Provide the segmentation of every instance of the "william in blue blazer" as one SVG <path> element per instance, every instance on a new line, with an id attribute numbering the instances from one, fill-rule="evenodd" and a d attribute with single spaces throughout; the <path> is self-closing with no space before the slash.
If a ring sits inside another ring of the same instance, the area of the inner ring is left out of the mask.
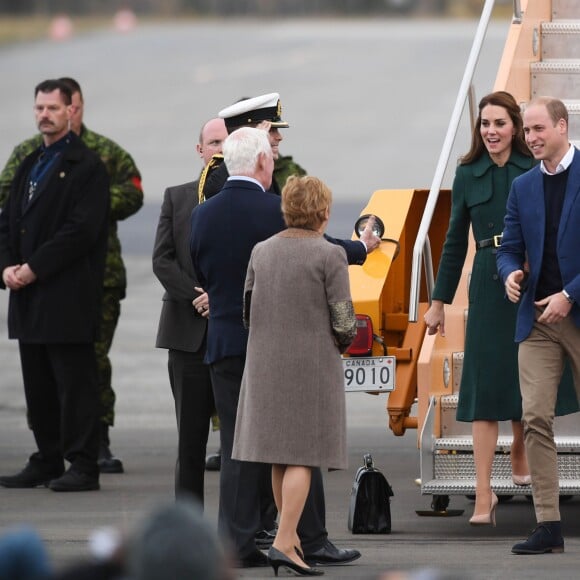
<path id="1" fill-rule="evenodd" d="M 577 302 L 580 298 L 580 153 L 568 142 L 568 113 L 562 101 L 549 97 L 542 97 L 530 102 L 524 113 L 524 129 L 527 144 L 540 165 L 514 180 L 508 199 L 502 242 L 497 254 L 498 271 L 505 285 L 506 294 L 511 302 L 520 302 L 514 339 L 519 343 L 519 374 L 522 397 L 525 444 L 532 480 L 532 489 L 538 526 L 527 540 L 513 546 L 512 552 L 518 554 L 538 554 L 564 551 L 564 542 L 561 532 L 559 505 L 559 483 L 556 446 L 554 441 L 553 422 L 557 392 L 566 360 L 570 362 L 573 372 L 576 391 L 580 392 L 580 309 Z"/>

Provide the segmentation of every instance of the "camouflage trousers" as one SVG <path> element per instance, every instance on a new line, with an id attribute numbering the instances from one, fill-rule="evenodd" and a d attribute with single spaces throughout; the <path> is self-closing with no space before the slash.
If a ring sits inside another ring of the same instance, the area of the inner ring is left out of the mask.
<path id="1" fill-rule="evenodd" d="M 101 421 L 109 426 L 113 426 L 115 417 L 114 408 L 116 396 L 112 386 L 112 366 L 108 354 L 110 350 L 120 314 L 120 303 L 125 294 L 122 288 L 110 288 L 104 287 L 103 294 L 99 339 L 95 344 L 97 363 L 99 396 L 102 410 Z"/>

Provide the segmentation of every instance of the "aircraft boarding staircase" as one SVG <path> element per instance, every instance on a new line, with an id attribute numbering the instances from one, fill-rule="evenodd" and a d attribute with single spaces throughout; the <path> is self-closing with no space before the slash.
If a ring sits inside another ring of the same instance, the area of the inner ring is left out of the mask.
<path id="1" fill-rule="evenodd" d="M 516 15 L 512 24 L 494 90 L 507 90 L 516 96 L 523 109 L 530 98 L 543 95 L 557 96 L 566 103 L 569 113 L 569 132 L 571 141 L 580 147 L 580 0 L 527 0 L 522 2 L 523 16 L 520 23 Z M 421 473 L 421 493 L 433 496 L 432 507 L 435 513 L 446 515 L 450 495 L 475 495 L 475 475 L 472 450 L 471 424 L 455 421 L 459 387 L 463 364 L 463 352 L 445 352 L 445 338 L 427 337 L 425 342 L 429 347 L 423 361 L 419 363 L 419 382 L 422 377 L 421 366 L 432 365 L 434 353 L 439 352 L 439 372 L 443 373 L 442 387 L 429 393 L 428 404 L 420 437 Z M 556 418 L 556 426 L 561 498 L 580 494 L 580 414 Z M 499 496 L 531 495 L 531 487 L 516 487 L 512 481 L 509 455 L 512 438 L 510 422 L 500 423 L 500 432 L 492 473 L 492 487 Z M 464 333 L 467 314 L 466 306 L 461 306 L 461 320 L 453 329 Z M 465 292 L 459 301 L 465 305 L 469 272 L 464 271 L 465 282 L 458 292 Z M 473 253 L 466 260 L 467 267 L 472 263 Z M 522 57 L 522 51 L 529 53 L 529 58 Z M 447 335 L 452 332 L 448 324 Z"/>

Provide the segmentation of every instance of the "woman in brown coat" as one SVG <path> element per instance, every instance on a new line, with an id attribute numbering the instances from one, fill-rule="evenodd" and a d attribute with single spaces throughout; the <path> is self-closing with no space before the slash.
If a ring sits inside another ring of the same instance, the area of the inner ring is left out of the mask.
<path id="1" fill-rule="evenodd" d="M 309 489 L 312 466 L 343 470 L 347 465 L 345 398 L 340 353 L 346 349 L 355 335 L 355 318 L 350 294 L 347 264 L 344 250 L 322 238 L 329 218 L 331 192 L 318 178 L 310 177 L 290 177 L 282 192 L 282 210 L 288 229 L 255 246 L 248 266 L 244 300 L 244 320 L 249 329 L 248 349 L 237 414 L 233 458 L 238 460 L 271 463 L 273 493 L 280 517 L 278 532 L 268 555 L 276 574 L 279 566 L 285 566 L 302 575 L 321 575 L 321 571 L 307 567 L 304 562 L 296 529 Z"/>

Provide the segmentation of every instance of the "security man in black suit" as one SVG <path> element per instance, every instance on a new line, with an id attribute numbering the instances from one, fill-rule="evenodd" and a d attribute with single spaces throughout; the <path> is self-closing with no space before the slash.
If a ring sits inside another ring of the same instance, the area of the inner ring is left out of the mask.
<path id="1" fill-rule="evenodd" d="M 38 448 L 22 471 L 15 475 L 0 477 L 0 486 L 22 488 L 46 485 L 54 491 L 85 491 L 99 489 L 98 455 L 100 415 L 94 342 L 98 332 L 108 230 L 109 188 L 107 171 L 103 163 L 70 129 L 71 89 L 62 81 L 46 80 L 35 88 L 35 113 L 37 125 L 43 137 L 43 144 L 23 161 L 15 176 L 8 199 L 0 214 L 0 257 L 1 287 L 10 289 L 8 316 L 9 338 L 18 339 L 29 422 Z M 64 459 L 70 463 L 70 468 L 64 473 Z"/>

